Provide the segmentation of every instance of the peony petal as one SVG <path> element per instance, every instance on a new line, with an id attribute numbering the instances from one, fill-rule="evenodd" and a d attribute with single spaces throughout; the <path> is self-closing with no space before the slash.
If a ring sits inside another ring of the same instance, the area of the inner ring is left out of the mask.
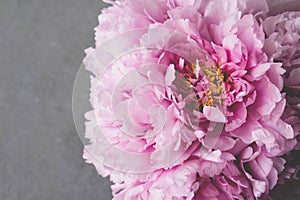
<path id="1" fill-rule="evenodd" d="M 167 86 L 171 85 L 175 78 L 175 73 L 174 64 L 170 65 L 167 69 L 167 71 L 165 77 L 165 81 L 166 85 L 169 85 Z"/>
<path id="2" fill-rule="evenodd" d="M 203 113 L 207 120 L 214 122 L 225 123 L 227 121 L 225 115 L 218 109 L 214 107 L 208 106 L 204 106 L 203 111 Z"/>
<path id="3" fill-rule="evenodd" d="M 253 81 L 254 80 L 258 80 L 268 71 L 271 66 L 271 64 L 269 63 L 263 63 L 265 64 L 261 64 L 255 67 L 250 70 L 249 71 L 248 75 L 246 76 L 250 79 L 249 80 Z M 250 74 L 250 78 L 249 76 Z"/>
<path id="4" fill-rule="evenodd" d="M 269 79 L 267 77 L 263 77 L 262 79 L 255 84 L 257 93 L 257 95 L 255 103 L 250 106 L 253 107 L 253 110 L 256 110 L 259 114 L 264 115 L 269 115 L 275 107 L 277 102 L 279 102 L 281 99 L 282 98 L 279 90 L 275 85 L 271 83 Z"/>
<path id="5" fill-rule="evenodd" d="M 291 86 L 292 85 L 296 85 L 300 86 L 300 67 L 298 68 L 296 68 L 291 71 L 289 76 L 286 81 L 286 84 Z"/>

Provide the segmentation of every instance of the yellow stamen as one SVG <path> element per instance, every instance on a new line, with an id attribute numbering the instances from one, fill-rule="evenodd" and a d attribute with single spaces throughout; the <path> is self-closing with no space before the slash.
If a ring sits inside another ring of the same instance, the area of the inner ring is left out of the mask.
<path id="1" fill-rule="evenodd" d="M 224 78 L 224 74 L 221 69 L 220 69 L 215 65 L 213 65 L 209 67 L 205 66 L 200 66 L 201 69 L 204 73 L 205 78 L 209 81 L 209 87 L 210 91 L 206 92 L 205 95 L 208 100 L 206 100 L 198 98 L 198 101 L 200 105 L 205 106 L 215 106 L 220 105 L 224 102 L 222 102 L 222 97 L 224 97 L 225 93 L 224 89 L 223 88 Z M 194 63 L 190 65 L 193 72 L 194 73 L 197 66 L 198 65 Z M 192 75 L 188 75 L 187 77 L 186 75 L 187 81 L 190 85 L 191 83 L 190 78 L 191 80 Z"/>

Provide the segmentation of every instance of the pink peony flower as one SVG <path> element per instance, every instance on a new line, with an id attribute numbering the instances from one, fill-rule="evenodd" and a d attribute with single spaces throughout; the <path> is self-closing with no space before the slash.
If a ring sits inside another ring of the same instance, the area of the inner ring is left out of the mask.
<path id="1" fill-rule="evenodd" d="M 300 12 L 287 12 L 274 16 L 266 18 L 263 24 L 267 37 L 264 48 L 272 60 L 276 62 L 282 62 L 283 66 L 286 71 L 284 75 L 284 81 L 280 84 L 283 92 L 286 96 L 287 101 L 282 119 L 293 126 L 294 133 L 298 138 L 297 145 L 292 152 L 288 151 L 284 157 L 287 160 L 284 171 L 280 174 L 280 179 L 279 183 L 283 184 L 290 180 L 291 182 L 299 179 L 298 175 L 298 171 L 300 167 L 300 163 L 298 158 L 300 147 L 299 149 L 300 119 L 300 84 L 299 80 L 300 72 L 300 46 L 299 42 L 300 38 Z M 274 193 L 276 193 L 275 189 Z"/>
<path id="2" fill-rule="evenodd" d="M 284 117 L 285 121 L 293 125 L 294 130 L 296 134 L 299 134 L 300 128 L 300 83 L 299 79 L 300 71 L 300 46 L 299 42 L 300 38 L 300 12 L 287 12 L 276 16 L 269 17 L 263 22 L 264 27 L 267 37 L 264 48 L 267 53 L 271 58 L 273 60 L 277 62 L 282 62 L 283 66 L 286 71 L 284 75 L 284 86 L 283 90 L 286 94 L 287 98 L 287 104 Z M 283 86 L 283 83 L 280 83 L 281 87 Z"/>
<path id="3" fill-rule="evenodd" d="M 278 174 L 284 169 L 284 159 L 279 157 L 292 150 L 296 144 L 294 128 L 299 121 L 295 113 L 294 103 L 286 103 L 285 95 L 281 93 L 284 83 L 282 76 L 285 72 L 280 63 L 274 62 L 270 57 L 285 49 L 280 47 L 275 52 L 265 39 L 265 34 L 259 22 L 267 15 L 268 6 L 266 1 L 225 0 L 155 0 L 147 2 L 139 0 L 110 1 L 113 6 L 105 9 L 99 17 L 99 25 L 95 29 L 96 48 L 88 48 L 84 63 L 87 69 L 92 72 L 90 101 L 93 109 L 85 115 L 87 119 L 85 136 L 90 140 L 90 144 L 85 146 L 84 157 L 88 163 L 93 163 L 101 176 L 111 176 L 114 199 L 256 199 L 267 196 L 278 180 Z M 298 83 L 294 77 L 297 72 L 292 70 L 284 86 L 294 88 Z M 288 117 L 281 117 L 285 107 L 292 108 Z M 287 59 L 289 63 L 297 62 Z"/>

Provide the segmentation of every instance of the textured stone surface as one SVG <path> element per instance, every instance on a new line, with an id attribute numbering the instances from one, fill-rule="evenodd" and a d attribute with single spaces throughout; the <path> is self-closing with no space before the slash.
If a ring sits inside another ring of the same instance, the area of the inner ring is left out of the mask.
<path id="1" fill-rule="evenodd" d="M 99 0 L 0 0 L 0 148 L 0 200 L 7 200 L 107 200 L 111 199 L 110 183 L 108 179 L 101 178 L 96 172 L 93 166 L 84 163 L 82 156 L 82 150 L 83 146 L 76 132 L 72 117 L 71 102 L 72 90 L 74 78 L 84 56 L 84 49 L 89 46 L 93 46 L 94 38 L 93 28 L 97 23 L 97 16 L 105 5 Z"/>

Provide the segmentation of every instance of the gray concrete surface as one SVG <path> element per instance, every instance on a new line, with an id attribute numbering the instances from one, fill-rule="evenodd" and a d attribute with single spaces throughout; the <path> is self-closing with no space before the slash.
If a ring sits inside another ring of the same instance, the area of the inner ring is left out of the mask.
<path id="1" fill-rule="evenodd" d="M 0 200 L 107 200 L 111 199 L 110 183 L 108 179 L 101 178 L 96 172 L 93 166 L 84 163 L 82 156 L 82 150 L 83 146 L 76 132 L 72 117 L 71 97 L 74 78 L 84 56 L 84 49 L 94 44 L 94 33 L 93 28 L 97 23 L 97 16 L 105 5 L 99 0 L 0 0 Z"/>

